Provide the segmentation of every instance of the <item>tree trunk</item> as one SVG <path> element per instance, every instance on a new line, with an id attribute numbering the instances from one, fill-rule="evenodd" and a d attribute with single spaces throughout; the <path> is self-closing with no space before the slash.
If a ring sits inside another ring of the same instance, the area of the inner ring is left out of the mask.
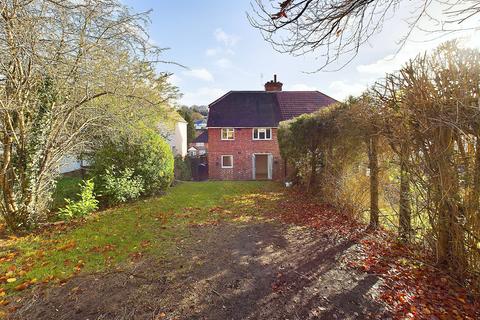
<path id="1" fill-rule="evenodd" d="M 437 159 L 438 169 L 437 193 L 438 221 L 437 261 L 439 265 L 449 270 L 456 275 L 460 279 L 463 275 L 467 265 L 465 249 L 465 242 L 464 231 L 461 224 L 463 219 L 463 215 L 459 202 L 460 197 L 458 193 L 458 179 L 456 171 L 456 166 L 452 166 L 451 162 L 453 151 L 453 133 L 451 129 L 439 128 L 439 144 L 435 155 Z"/>
<path id="2" fill-rule="evenodd" d="M 19 170 L 15 174 L 15 167 L 19 167 L 18 162 L 13 159 L 15 156 L 19 158 L 24 157 L 23 150 L 18 150 L 14 153 L 13 139 L 11 135 L 4 133 L 3 146 L 4 151 L 3 158 L 3 164 L 0 182 L 3 197 L 3 201 L 1 213 L 9 229 L 15 232 L 28 230 L 31 226 L 31 222 L 29 211 L 34 210 L 34 206 L 32 194 L 31 185 L 27 183 L 31 177 L 25 175 L 24 171 Z M 19 194 L 22 197 L 19 199 Z"/>
<path id="3" fill-rule="evenodd" d="M 379 195 L 379 181 L 378 177 L 379 173 L 378 162 L 378 135 L 373 135 L 369 138 L 368 145 L 369 166 L 370 172 L 370 216 L 369 229 L 377 229 L 379 225 L 379 207 L 378 203 Z"/>
<path id="4" fill-rule="evenodd" d="M 315 152 L 312 152 L 310 163 L 310 176 L 308 185 L 307 190 L 307 192 L 311 192 L 314 190 L 316 182 L 317 170 L 317 157 Z"/>
<path id="5" fill-rule="evenodd" d="M 476 230 L 475 236 L 480 239 L 480 207 L 479 203 L 480 197 L 480 138 L 477 137 L 476 140 L 474 170 L 473 184 L 473 189 L 470 201 L 470 214 L 472 218 L 471 224 L 471 230 Z"/>
<path id="6" fill-rule="evenodd" d="M 476 228 L 476 224 L 480 222 L 480 202 L 479 204 L 480 196 L 480 138 L 476 137 L 474 156 L 475 157 L 474 161 L 473 176 L 473 181 L 472 191 L 468 200 L 470 213 L 474 219 L 474 226 L 473 230 L 480 230 Z"/>
<path id="7" fill-rule="evenodd" d="M 477 138 L 476 141 L 475 159 L 474 178 L 474 196 L 473 196 L 475 204 L 474 207 L 477 211 L 479 206 L 480 185 L 480 138 Z"/>
<path id="8" fill-rule="evenodd" d="M 403 145 L 401 149 L 400 160 L 400 188 L 399 211 L 399 237 L 402 242 L 408 242 L 412 233 L 411 222 L 411 214 L 409 185 L 409 177 L 407 169 L 407 156 L 408 158 L 407 149 Z"/>

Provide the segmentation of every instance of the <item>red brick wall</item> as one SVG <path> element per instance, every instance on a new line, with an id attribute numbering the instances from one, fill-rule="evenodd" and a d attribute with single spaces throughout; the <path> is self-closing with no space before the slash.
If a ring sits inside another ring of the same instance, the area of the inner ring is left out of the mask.
<path id="1" fill-rule="evenodd" d="M 283 169 L 283 161 L 280 156 L 276 128 L 272 128 L 272 139 L 259 141 L 252 138 L 252 128 L 235 128 L 235 140 L 221 140 L 221 128 L 208 128 L 208 158 L 209 178 L 213 180 L 253 180 L 253 175 L 252 154 L 257 153 L 269 153 L 273 155 L 273 163 L 272 180 L 280 180 L 284 178 Z M 230 169 L 221 167 L 221 155 L 233 155 L 233 168 Z"/>

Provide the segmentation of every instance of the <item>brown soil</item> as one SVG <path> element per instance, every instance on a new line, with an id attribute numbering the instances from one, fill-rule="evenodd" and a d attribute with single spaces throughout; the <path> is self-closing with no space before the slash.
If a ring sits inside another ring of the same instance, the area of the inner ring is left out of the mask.
<path id="1" fill-rule="evenodd" d="M 388 315 L 377 297 L 378 278 L 347 268 L 346 263 L 355 253 L 356 245 L 352 242 L 330 238 L 316 230 L 269 222 L 253 222 L 244 225 L 223 223 L 219 225 L 192 228 L 190 237 L 179 243 L 176 253 L 167 261 L 147 259 L 116 272 L 79 276 L 58 287 L 52 287 L 46 290 L 37 289 L 23 299 L 10 319 L 92 319 L 292 319 L 387 319 Z"/>

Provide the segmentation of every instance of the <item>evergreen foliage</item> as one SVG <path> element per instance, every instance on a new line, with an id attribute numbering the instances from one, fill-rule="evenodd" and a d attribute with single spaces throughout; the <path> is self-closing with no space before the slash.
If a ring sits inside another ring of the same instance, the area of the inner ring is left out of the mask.
<path id="1" fill-rule="evenodd" d="M 191 161 L 189 157 L 182 158 L 181 156 L 176 156 L 175 159 L 175 178 L 178 180 L 184 181 L 188 181 L 192 179 Z"/>
<path id="2" fill-rule="evenodd" d="M 98 201 L 96 198 L 94 191 L 94 182 L 91 180 L 85 180 L 81 185 L 81 191 L 78 195 L 79 199 L 78 201 L 73 201 L 69 199 L 65 199 L 67 205 L 59 210 L 59 217 L 67 220 L 80 217 L 85 216 L 93 212 L 98 209 Z"/>
<path id="3" fill-rule="evenodd" d="M 102 189 L 101 194 L 108 202 L 108 203 L 113 205 L 126 202 L 137 199 L 144 191 L 144 182 L 142 176 L 134 176 L 134 170 L 130 168 L 126 168 L 123 170 L 119 171 L 113 166 L 109 169 L 107 169 L 105 173 L 100 177 Z"/>
<path id="4" fill-rule="evenodd" d="M 190 143 L 194 141 L 195 137 L 195 126 L 193 116 L 193 110 L 187 107 L 183 107 L 178 110 L 178 112 L 187 123 L 187 143 Z"/>
<path id="5" fill-rule="evenodd" d="M 134 193 L 138 192 L 140 181 L 143 181 L 141 195 L 152 195 L 160 193 L 164 191 L 170 186 L 173 181 L 174 175 L 174 158 L 170 147 L 166 141 L 156 132 L 150 129 L 145 129 L 123 134 L 118 137 L 113 137 L 102 142 L 94 152 L 92 162 L 92 175 L 97 178 L 97 184 L 101 192 L 106 186 L 106 181 L 100 177 L 108 177 L 107 181 L 111 182 L 112 175 L 118 179 L 126 179 L 125 174 L 137 182 L 127 187 L 137 190 Z M 123 191 L 119 190 L 114 191 L 115 185 L 108 184 L 108 191 L 106 195 L 113 195 L 113 199 L 109 199 L 109 201 L 117 201 L 121 198 L 128 198 Z M 122 184 L 117 186 L 118 189 L 123 188 Z M 113 167 L 116 173 L 111 173 Z"/>

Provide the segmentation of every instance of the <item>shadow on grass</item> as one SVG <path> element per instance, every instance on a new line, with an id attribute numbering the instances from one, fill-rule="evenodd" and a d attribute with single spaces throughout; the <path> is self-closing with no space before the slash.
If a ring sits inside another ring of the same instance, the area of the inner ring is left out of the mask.
<path id="1" fill-rule="evenodd" d="M 75 277 L 62 286 L 49 289 L 44 293 L 35 292 L 23 301 L 12 319 L 188 319 L 335 319 L 377 319 L 383 316 L 383 308 L 370 297 L 378 278 L 359 273 L 345 267 L 341 262 L 356 243 L 352 241 L 334 239 L 315 229 L 283 224 L 264 217 L 264 213 L 275 209 L 283 195 L 276 189 L 225 195 L 224 202 L 209 202 L 210 206 L 193 217 L 198 210 L 187 210 L 179 215 L 200 223 L 189 225 L 184 236 L 174 242 L 174 249 L 167 259 L 147 258 L 117 271 Z M 201 224 L 209 219 L 218 222 L 214 224 Z M 167 209 L 174 208 L 174 203 L 168 203 Z"/>
<path id="2" fill-rule="evenodd" d="M 339 260 L 355 243 L 351 241 L 345 241 L 333 245 L 311 230 L 302 230 L 290 231 L 285 228 L 268 224 L 261 224 L 254 226 L 247 226 L 230 239 L 224 241 L 220 248 L 216 247 L 216 251 L 225 253 L 216 257 L 216 265 L 224 268 L 214 269 L 207 265 L 198 270 L 196 281 L 200 284 L 197 288 L 206 298 L 196 303 L 197 312 L 193 312 L 186 318 L 191 319 L 335 319 L 365 319 L 376 318 L 383 313 L 383 307 L 372 300 L 368 293 L 377 282 L 377 277 L 360 275 L 341 266 Z M 211 289 L 203 288 L 203 283 Z"/>

